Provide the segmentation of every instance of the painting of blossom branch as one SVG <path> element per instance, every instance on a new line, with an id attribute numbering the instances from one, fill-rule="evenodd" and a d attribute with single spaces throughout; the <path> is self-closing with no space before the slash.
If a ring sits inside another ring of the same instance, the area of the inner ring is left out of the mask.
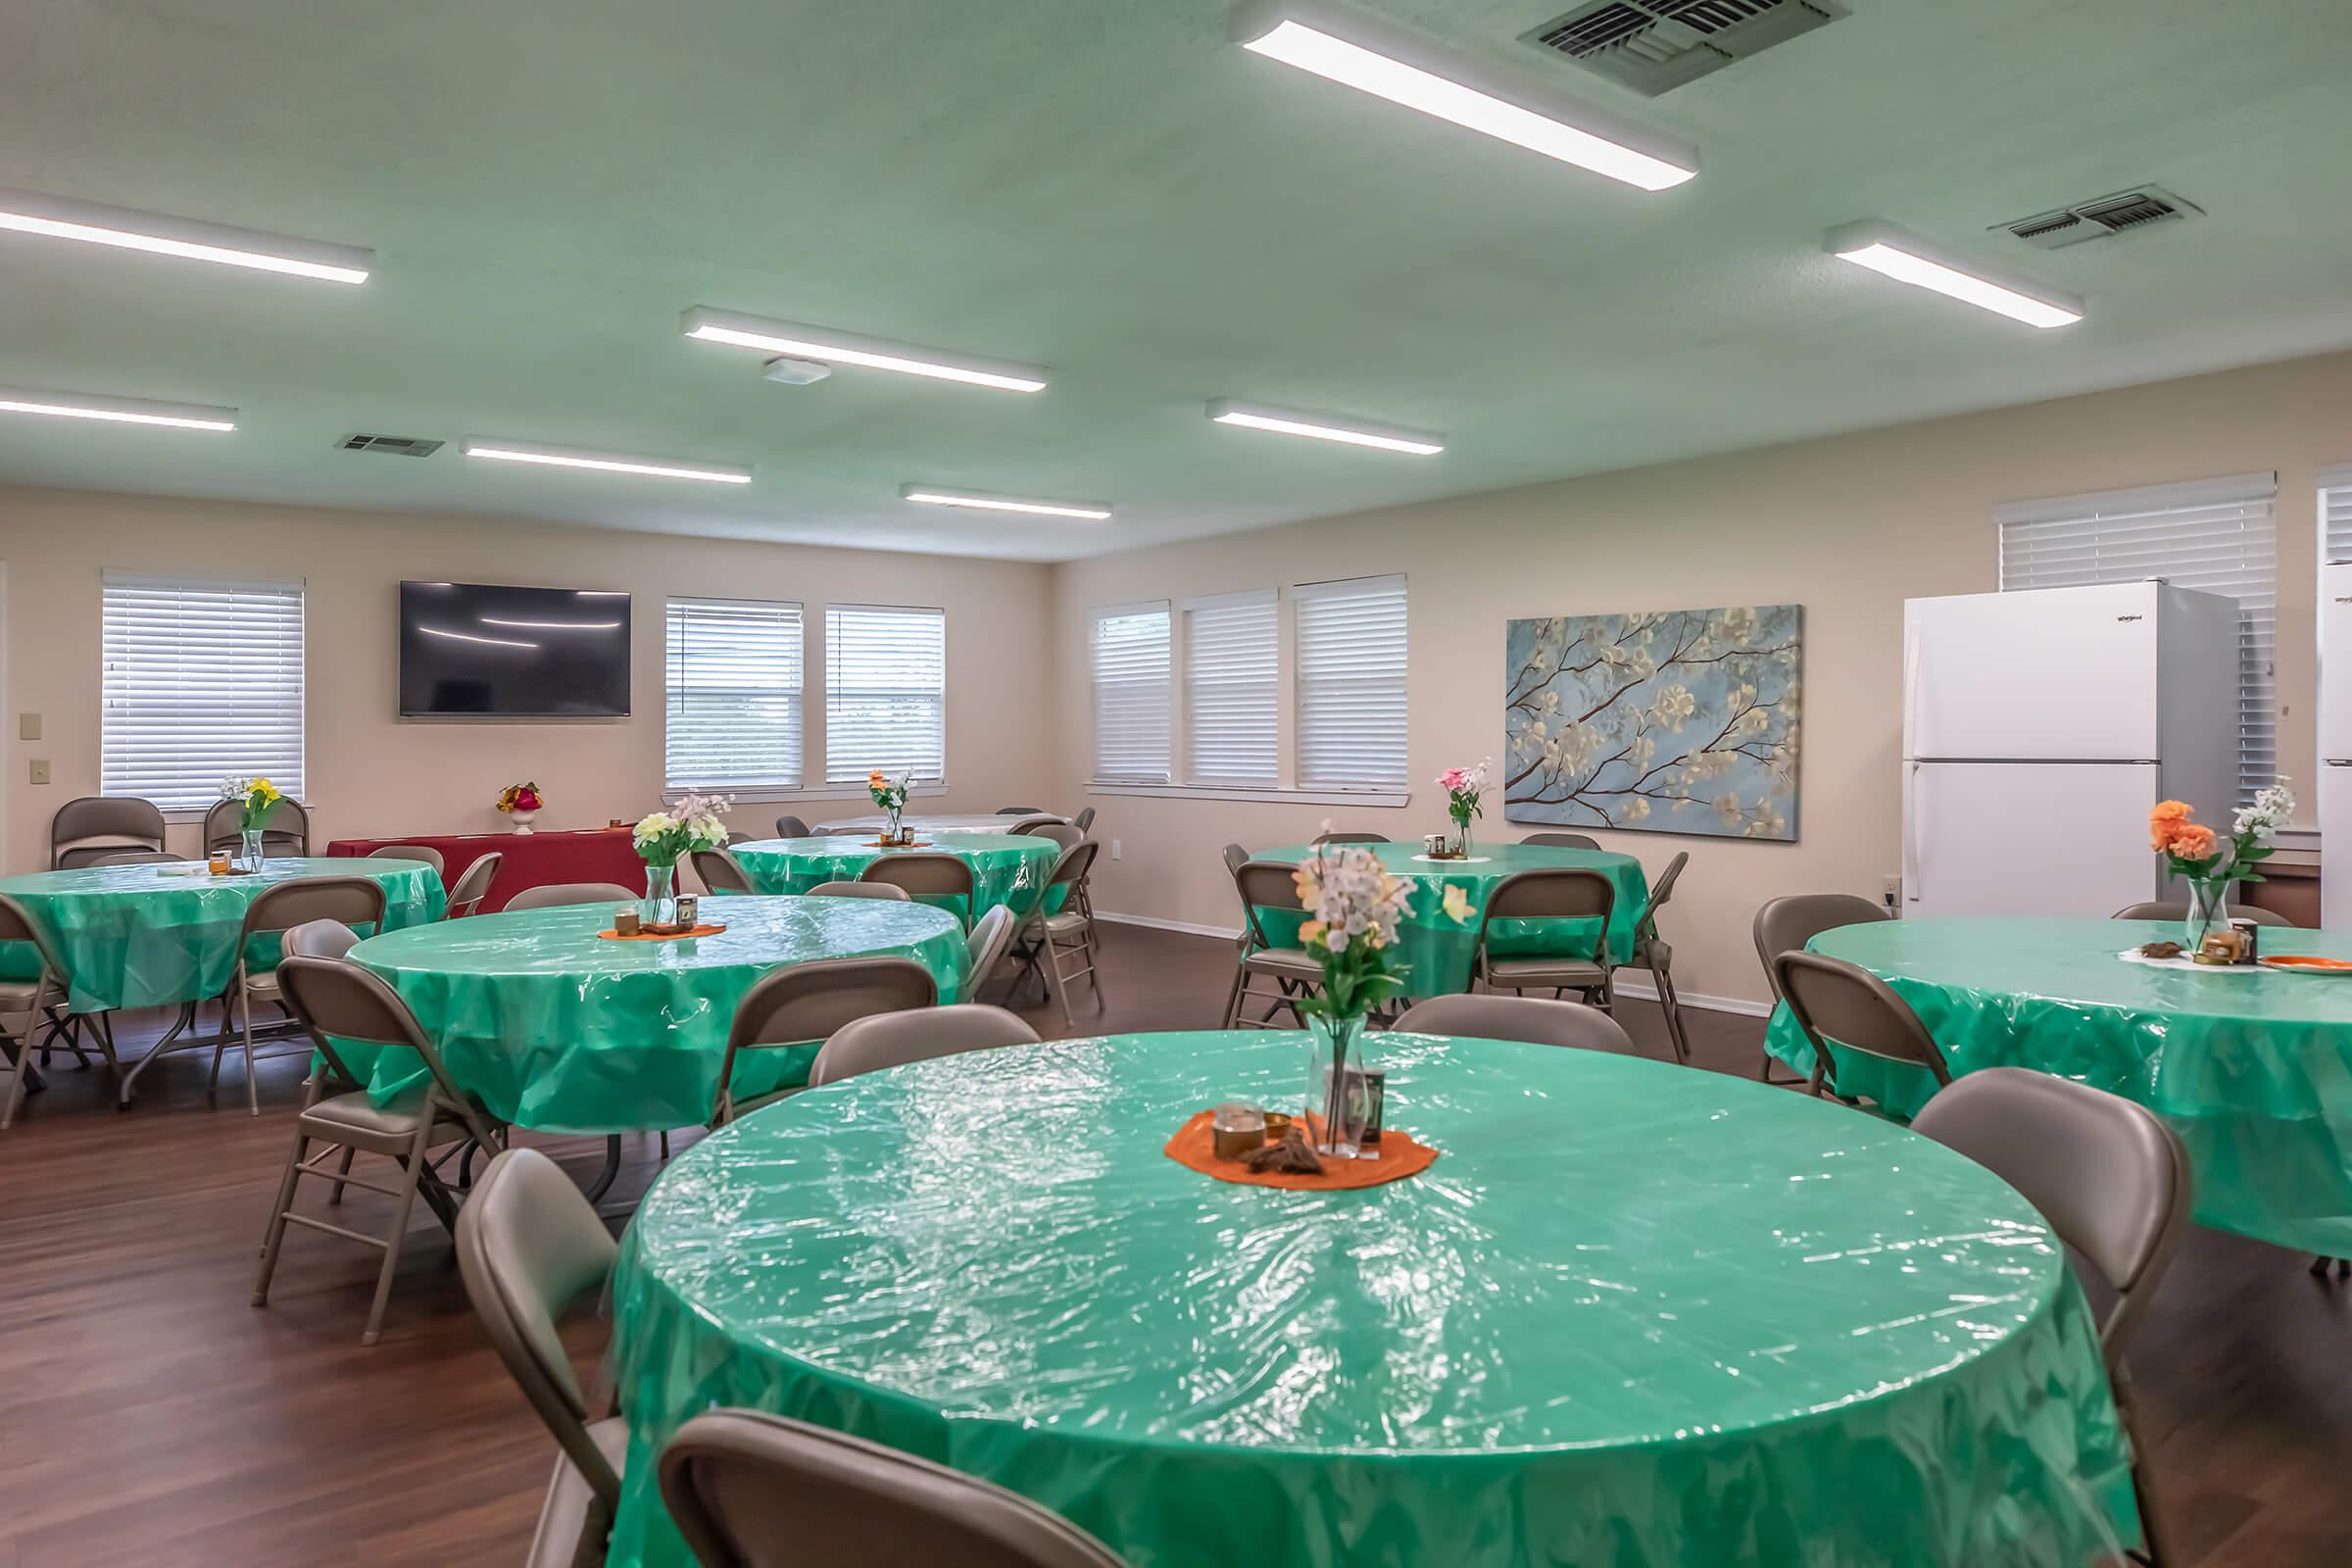
<path id="1" fill-rule="evenodd" d="M 1504 796 L 1507 820 L 1789 841 L 1796 839 L 1802 607 L 1784 605 L 1511 620 L 1507 627 Z"/>

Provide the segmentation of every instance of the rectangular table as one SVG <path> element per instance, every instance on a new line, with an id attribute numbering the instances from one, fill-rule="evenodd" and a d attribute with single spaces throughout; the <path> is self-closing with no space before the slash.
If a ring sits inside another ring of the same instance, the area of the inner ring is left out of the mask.
<path id="1" fill-rule="evenodd" d="M 445 882 L 453 886 L 476 858 L 495 851 L 503 857 L 480 912 L 495 912 L 525 888 L 563 883 L 611 882 L 636 891 L 645 885 L 645 869 L 628 827 L 529 833 L 432 835 L 332 841 L 325 849 L 331 857 L 364 857 L 385 848 L 412 845 L 433 848 L 445 858 Z"/>

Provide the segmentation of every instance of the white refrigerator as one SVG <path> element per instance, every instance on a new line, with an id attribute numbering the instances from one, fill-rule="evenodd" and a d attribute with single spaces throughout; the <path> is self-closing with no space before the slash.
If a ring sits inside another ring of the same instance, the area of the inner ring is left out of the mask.
<path id="1" fill-rule="evenodd" d="M 2236 802 L 2239 612 L 2235 599 L 2147 581 L 1911 600 L 1905 606 L 1901 910 L 1906 916 L 2061 914 L 2104 917 L 2130 903 L 2165 897 L 2159 860 L 2147 843 L 2147 812 L 2161 799 L 2186 800 L 2202 820 L 2225 832 Z"/>
<path id="2" fill-rule="evenodd" d="M 2330 563 L 2321 569 L 2320 676 L 2318 731 L 2320 767 L 2317 802 L 2323 858 L 2322 891 L 2322 926 L 2331 929 L 2352 923 L 2352 563 Z M 2343 875 L 2330 875 L 2323 859 L 2329 847 L 2334 847 Z"/>

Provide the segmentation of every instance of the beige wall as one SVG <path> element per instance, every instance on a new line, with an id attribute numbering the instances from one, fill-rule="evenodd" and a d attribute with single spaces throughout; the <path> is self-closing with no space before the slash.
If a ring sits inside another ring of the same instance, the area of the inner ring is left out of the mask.
<path id="1" fill-rule="evenodd" d="M 821 689 L 823 607 L 828 601 L 944 606 L 949 615 L 948 796 L 919 800 L 916 809 L 988 809 L 1044 793 L 1053 780 L 1051 710 L 1044 704 L 1004 704 L 1003 691 L 1041 688 L 1048 679 L 1050 569 L 1040 566 L 482 521 L 420 518 L 95 494 L 0 490 L 0 560 L 6 571 L 5 865 L 14 872 L 45 864 L 48 819 L 59 803 L 99 788 L 101 572 L 108 567 L 170 572 L 300 575 L 306 583 L 308 710 L 307 784 L 318 839 L 503 829 L 490 805 L 503 785 L 528 776 L 549 795 L 541 827 L 596 826 L 653 808 L 662 789 L 662 600 L 669 594 L 798 600 L 808 608 L 810 695 Z M 634 593 L 633 716 L 612 721 L 409 722 L 395 717 L 396 584 L 406 577 L 625 589 Z M 850 815 L 871 808 L 856 800 L 739 807 L 735 825 L 765 833 L 777 813 Z M 821 772 L 821 703 L 810 703 L 808 770 Z M 18 739 L 22 713 L 42 715 L 40 741 Z M 27 783 L 32 759 L 50 761 L 49 785 Z M 174 828 L 174 849 L 194 845 L 193 826 Z"/>
<path id="2" fill-rule="evenodd" d="M 1097 863 L 1099 908 L 1220 928 L 1238 923 L 1218 851 L 1229 839 L 1255 848 L 1304 840 L 1325 816 L 1402 839 L 1443 827 L 1444 800 L 1428 782 L 1444 765 L 1501 756 L 1502 623 L 1509 617 L 1792 602 L 1806 608 L 1800 842 L 1789 846 L 1619 831 L 1596 835 L 1657 868 L 1679 848 L 1693 856 L 1665 923 L 1683 991 L 1754 1001 L 1764 993 L 1748 931 L 1757 905 L 1779 892 L 1840 889 L 1875 898 L 1898 862 L 1901 604 L 1906 597 L 1988 590 L 1996 584 L 1995 503 L 2269 469 L 2278 472 L 2280 767 L 2312 797 L 2316 468 L 2352 458 L 2352 355 L 2336 355 L 2014 409 L 1297 525 L 1063 565 L 1054 584 L 1063 667 L 1082 672 L 1089 607 L 1400 571 L 1410 578 L 1411 805 L 1403 809 L 1089 795 L 1124 855 Z M 1083 677 L 1065 703 L 1061 800 L 1080 798 L 1092 746 Z M 2033 898 L 2032 823 L 1994 824 L 1987 852 L 2017 857 L 2021 904 Z M 1532 829 L 1503 824 L 1492 804 L 1486 832 L 1513 839 Z"/>

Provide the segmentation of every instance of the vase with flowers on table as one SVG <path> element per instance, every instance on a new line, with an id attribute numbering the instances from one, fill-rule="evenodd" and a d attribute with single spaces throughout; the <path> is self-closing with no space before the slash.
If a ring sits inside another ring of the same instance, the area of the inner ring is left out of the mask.
<path id="1" fill-rule="evenodd" d="M 246 870 L 257 871 L 264 865 L 266 828 L 269 816 L 284 796 L 268 777 L 239 777 L 223 781 L 221 799 L 236 802 L 239 808 L 239 857 Z"/>
<path id="2" fill-rule="evenodd" d="M 1453 825 L 1453 835 L 1444 858 L 1466 860 L 1472 856 L 1472 820 L 1483 816 L 1483 794 L 1488 782 L 1491 763 L 1490 758 L 1471 767 L 1452 766 L 1446 769 L 1436 780 L 1438 787 L 1446 792 L 1448 816 Z"/>
<path id="3" fill-rule="evenodd" d="M 2179 955 L 2201 964 L 2249 962 L 2253 956 L 2228 916 L 2227 901 L 2231 883 L 2264 881 L 2257 867 L 2274 854 L 2276 833 L 2290 820 L 2296 803 L 2282 781 L 2258 792 L 2253 803 L 2236 812 L 2227 841 L 2213 827 L 2194 821 L 2193 807 L 2179 801 L 2162 801 L 2150 811 L 2150 846 L 2163 857 L 2169 872 L 2188 889 L 2188 903 Z"/>
<path id="4" fill-rule="evenodd" d="M 501 793 L 493 808 L 509 817 L 513 832 L 518 835 L 530 835 L 534 830 L 532 825 L 544 803 L 535 781 L 508 785 Z"/>
<path id="5" fill-rule="evenodd" d="M 712 850 L 723 846 L 728 838 L 722 814 L 733 807 L 728 797 L 687 794 L 668 809 L 650 813 L 634 824 L 633 843 L 646 867 L 647 887 L 640 912 L 641 923 L 655 929 L 674 924 L 675 867 L 680 858 L 693 852 Z"/>
<path id="6" fill-rule="evenodd" d="M 869 772 L 867 783 L 870 798 L 885 814 L 885 826 L 878 840 L 880 847 L 900 846 L 911 841 L 912 833 L 902 826 L 902 817 L 909 796 L 910 769 L 904 770 L 895 783 L 880 768 Z"/>

